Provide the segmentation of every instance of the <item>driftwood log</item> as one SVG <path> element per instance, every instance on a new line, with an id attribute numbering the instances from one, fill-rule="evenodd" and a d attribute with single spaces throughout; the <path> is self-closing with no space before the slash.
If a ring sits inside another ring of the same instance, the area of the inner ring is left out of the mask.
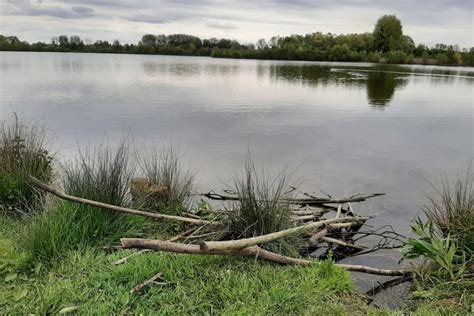
<path id="1" fill-rule="evenodd" d="M 220 241 L 210 241 L 201 243 L 200 247 L 204 250 L 225 250 L 242 248 L 259 244 L 265 243 L 292 235 L 301 234 L 310 230 L 316 229 L 326 225 L 338 223 L 349 222 L 354 222 L 363 221 L 368 218 L 344 217 L 346 218 L 337 218 L 324 220 L 307 224 L 268 234 L 255 237 L 236 240 Z"/>
<path id="2" fill-rule="evenodd" d="M 122 238 L 121 242 L 124 249 L 136 248 L 141 249 L 149 249 L 167 252 L 201 255 L 219 255 L 242 256 L 252 256 L 281 264 L 290 265 L 306 265 L 315 264 L 317 261 L 289 257 L 274 253 L 263 249 L 257 246 L 252 246 L 238 249 L 216 250 L 202 249 L 199 245 L 185 244 L 171 242 L 159 240 L 134 238 Z M 402 276 L 412 273 L 408 270 L 395 270 L 379 269 L 360 265 L 336 264 L 336 266 L 343 268 L 349 271 L 358 272 L 386 276 Z"/>

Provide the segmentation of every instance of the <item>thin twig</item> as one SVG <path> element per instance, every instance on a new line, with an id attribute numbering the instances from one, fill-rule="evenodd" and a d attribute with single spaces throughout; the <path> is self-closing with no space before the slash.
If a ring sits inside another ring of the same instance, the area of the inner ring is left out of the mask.
<path id="1" fill-rule="evenodd" d="M 137 252 L 135 252 L 123 258 L 117 260 L 112 263 L 112 265 L 120 265 L 126 263 L 128 260 L 129 259 L 133 257 L 151 251 L 148 249 L 144 249 Z"/>
<path id="2" fill-rule="evenodd" d="M 163 274 L 160 272 L 159 272 L 149 279 L 146 280 L 140 284 L 136 286 L 132 289 L 130 290 L 130 294 L 133 294 L 138 292 L 144 288 L 145 287 L 151 284 L 156 282 L 156 280 L 161 279 Z"/>

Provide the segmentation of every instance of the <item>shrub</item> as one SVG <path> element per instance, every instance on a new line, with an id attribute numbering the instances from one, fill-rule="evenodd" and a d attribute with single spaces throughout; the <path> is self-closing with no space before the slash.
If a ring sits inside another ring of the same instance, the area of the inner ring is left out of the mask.
<path id="1" fill-rule="evenodd" d="M 437 64 L 440 65 L 446 64 L 450 61 L 449 60 L 448 56 L 444 53 L 440 53 L 436 56 Z"/>
<path id="2" fill-rule="evenodd" d="M 34 123 L 27 125 L 20 122 L 16 114 L 13 120 L 5 121 L 1 121 L 0 132 L 0 212 L 11 214 L 16 216 L 40 210 L 39 206 L 43 199 L 43 194 L 30 186 L 27 182 L 27 175 L 35 176 L 44 182 L 49 182 L 52 177 L 52 156 L 46 148 L 45 129 L 41 126 Z"/>
<path id="3" fill-rule="evenodd" d="M 400 64 L 405 62 L 407 58 L 407 54 L 405 52 L 401 51 L 389 51 L 386 56 L 388 64 L 389 63 L 396 64 Z"/>
<path id="4" fill-rule="evenodd" d="M 382 57 L 380 53 L 378 52 L 370 52 L 367 56 L 367 61 L 375 63 L 381 62 L 380 61 Z"/>
<path id="5" fill-rule="evenodd" d="M 424 65 L 428 64 L 428 60 L 429 56 L 427 52 L 425 52 L 427 51 L 423 52 L 422 58 L 422 62 Z"/>
<path id="6" fill-rule="evenodd" d="M 149 154 L 139 157 L 140 162 L 141 172 L 150 183 L 159 187 L 165 188 L 162 193 L 159 199 L 154 199 L 151 195 L 150 199 L 141 202 L 141 207 L 143 207 L 165 213 L 178 214 L 184 211 L 187 206 L 187 202 L 192 190 L 194 177 L 195 173 L 183 167 L 178 149 L 171 146 L 161 154 L 155 147 Z"/>
<path id="7" fill-rule="evenodd" d="M 228 224 L 229 237 L 233 239 L 254 237 L 282 230 L 292 226 L 290 205 L 281 200 L 289 197 L 289 193 L 285 192 L 288 188 L 287 182 L 288 178 L 286 170 L 283 170 L 273 179 L 268 176 L 262 167 L 261 173 L 257 171 L 252 160 L 249 158 L 245 166 L 245 173 L 243 177 L 235 177 L 233 190 L 236 194 L 239 200 L 233 204 L 226 220 Z M 277 252 L 295 255 L 297 252 L 296 239 L 291 238 L 287 238 L 264 245 L 269 249 Z"/>

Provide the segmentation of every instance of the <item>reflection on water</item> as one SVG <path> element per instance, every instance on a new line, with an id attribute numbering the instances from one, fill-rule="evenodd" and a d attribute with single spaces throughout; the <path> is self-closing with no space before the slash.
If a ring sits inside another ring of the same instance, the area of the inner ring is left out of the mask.
<path id="1" fill-rule="evenodd" d="M 399 75 L 389 74 L 381 72 L 369 72 L 366 82 L 367 88 L 367 93 L 368 103 L 378 108 L 388 105 L 392 99 L 397 89 L 400 89 L 407 84 L 406 78 L 400 78 Z"/>
<path id="2" fill-rule="evenodd" d="M 413 72 L 405 67 L 394 65 L 376 65 L 369 68 L 365 67 L 359 68 L 345 68 L 340 66 L 316 65 L 307 64 L 287 65 L 281 65 L 277 64 L 266 67 L 259 65 L 257 70 L 260 77 L 268 75 L 274 80 L 281 80 L 303 84 L 307 84 L 314 87 L 331 85 L 338 86 L 344 86 L 348 88 L 366 88 L 368 104 L 372 105 L 374 109 L 381 109 L 391 103 L 396 91 L 403 89 L 407 84 L 409 78 L 415 80 L 422 78 L 422 80 L 429 80 L 433 83 L 443 85 L 455 83 L 456 81 L 469 80 L 474 80 L 473 73 L 461 70 L 443 69 L 422 69 L 418 72 Z"/>
<path id="3" fill-rule="evenodd" d="M 151 143 L 165 144 L 172 140 L 179 143 L 192 168 L 198 169 L 198 185 L 203 189 L 219 188 L 228 183 L 241 167 L 249 149 L 256 160 L 277 168 L 287 165 L 293 172 L 293 179 L 303 181 L 302 187 L 309 192 L 322 190 L 339 196 L 362 192 L 387 192 L 386 196 L 371 200 L 359 211 L 363 214 L 379 213 L 375 225 L 392 224 L 397 231 L 407 232 L 411 221 L 430 188 L 427 180 L 434 181 L 442 173 L 451 176 L 463 171 L 473 158 L 473 105 L 474 69 L 468 68 L 265 61 L 165 56 L 0 52 L 0 119 L 16 111 L 30 118 L 45 118 L 54 136 L 54 142 L 63 160 L 75 154 L 77 145 L 97 144 L 103 141 L 105 133 L 113 144 L 126 132 L 130 132 L 138 144 L 147 146 Z"/>

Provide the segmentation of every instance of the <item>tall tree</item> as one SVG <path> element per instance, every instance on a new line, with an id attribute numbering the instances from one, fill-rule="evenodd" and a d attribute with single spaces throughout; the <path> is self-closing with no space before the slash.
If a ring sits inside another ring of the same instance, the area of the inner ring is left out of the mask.
<path id="1" fill-rule="evenodd" d="M 155 35 L 151 34 L 145 34 L 144 36 L 143 34 L 140 44 L 141 44 L 145 46 L 156 46 L 157 42 L 157 38 Z"/>
<path id="2" fill-rule="evenodd" d="M 68 36 L 64 35 L 60 35 L 58 38 L 59 45 L 63 47 L 64 47 L 68 46 L 69 42 L 69 40 Z"/>
<path id="3" fill-rule="evenodd" d="M 385 15 L 378 19 L 373 32 L 374 42 L 374 48 L 379 51 L 385 52 L 393 50 L 399 49 L 400 43 L 403 35 L 402 26 L 400 20 L 394 15 Z"/>

